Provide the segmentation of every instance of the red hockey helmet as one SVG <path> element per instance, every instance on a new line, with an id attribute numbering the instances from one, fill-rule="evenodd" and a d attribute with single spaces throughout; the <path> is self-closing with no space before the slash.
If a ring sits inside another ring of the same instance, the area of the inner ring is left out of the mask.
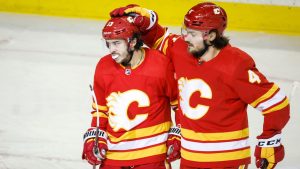
<path id="1" fill-rule="evenodd" d="M 222 35 L 227 25 L 227 16 L 225 10 L 222 8 L 213 3 L 209 2 L 203 2 L 205 3 L 200 3 L 196 5 L 189 10 L 185 16 L 184 21 L 184 25 L 188 28 L 204 31 L 209 31 L 214 29 L 218 30 L 218 34 Z"/>
<path id="2" fill-rule="evenodd" d="M 102 31 L 102 35 L 105 40 L 112 39 L 127 39 L 132 37 L 134 33 L 138 32 L 138 28 L 133 24 L 133 18 L 130 16 L 124 16 L 120 17 L 115 17 L 110 19 L 105 25 Z"/>

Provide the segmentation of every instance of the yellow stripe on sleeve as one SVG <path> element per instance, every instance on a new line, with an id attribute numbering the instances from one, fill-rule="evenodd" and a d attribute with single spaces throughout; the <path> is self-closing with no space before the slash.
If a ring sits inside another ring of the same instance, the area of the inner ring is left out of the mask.
<path id="1" fill-rule="evenodd" d="M 152 48 L 154 49 L 158 49 L 158 47 L 164 38 L 164 36 L 163 36 L 159 38 L 155 43 Z"/>
<path id="2" fill-rule="evenodd" d="M 263 115 L 266 114 L 276 111 L 282 109 L 288 105 L 289 105 L 289 103 L 288 98 L 284 98 L 286 99 L 280 104 L 266 111 L 263 111 L 262 113 Z"/>
<path id="3" fill-rule="evenodd" d="M 168 38 L 164 44 L 163 49 L 162 51 L 164 55 L 165 54 L 166 56 L 166 51 L 168 47 L 168 43 L 169 39 Z"/>
<path id="4" fill-rule="evenodd" d="M 178 105 L 178 100 L 177 99 L 175 100 L 170 103 L 172 105 L 170 106 Z"/>
<path id="5" fill-rule="evenodd" d="M 105 113 L 101 112 L 99 112 L 99 117 L 108 118 L 108 117 Z M 97 117 L 97 112 L 94 112 L 92 115 L 92 117 Z"/>
<path id="6" fill-rule="evenodd" d="M 245 169 L 245 165 L 240 165 L 238 169 Z"/>
<path id="7" fill-rule="evenodd" d="M 256 107 L 260 102 L 267 99 L 273 95 L 277 90 L 279 87 L 275 84 L 274 84 L 271 89 L 259 98 L 250 104 L 252 107 Z"/>
<path id="8" fill-rule="evenodd" d="M 103 106 L 99 105 L 97 106 L 94 102 L 92 105 L 93 110 L 94 108 L 96 111 L 98 106 L 98 110 L 101 111 L 108 111 L 108 110 L 107 106 Z"/>

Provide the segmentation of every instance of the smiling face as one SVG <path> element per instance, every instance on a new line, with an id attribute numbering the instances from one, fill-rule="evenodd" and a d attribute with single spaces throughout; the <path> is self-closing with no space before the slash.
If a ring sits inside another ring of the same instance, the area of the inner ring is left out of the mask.
<path id="1" fill-rule="evenodd" d="M 113 59 L 118 63 L 120 64 L 127 61 L 129 59 L 128 44 L 124 39 L 113 39 L 111 40 L 106 40 L 106 43 L 109 50 L 112 56 L 112 60 Z"/>

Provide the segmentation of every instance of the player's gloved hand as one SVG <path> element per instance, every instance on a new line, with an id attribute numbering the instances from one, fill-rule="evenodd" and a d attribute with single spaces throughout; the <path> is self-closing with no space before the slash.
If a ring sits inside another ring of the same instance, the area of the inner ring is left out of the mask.
<path id="1" fill-rule="evenodd" d="M 125 10 L 129 8 L 136 7 L 134 6 L 139 6 L 135 4 L 130 4 L 124 7 L 121 7 L 117 8 L 110 12 L 110 16 L 113 17 L 118 17 L 123 16 L 128 14 L 124 12 L 126 11 Z"/>
<path id="2" fill-rule="evenodd" d="M 179 127 L 173 126 L 175 127 L 171 127 L 168 134 L 168 139 L 166 145 L 167 143 L 167 161 L 170 162 L 174 161 L 180 158 L 181 157 L 180 153 L 181 143 L 181 131 Z"/>
<path id="3" fill-rule="evenodd" d="M 85 134 L 84 135 L 84 147 L 82 155 L 82 159 L 86 159 L 91 165 L 97 165 L 101 164 L 101 161 L 105 159 L 106 152 L 108 148 L 107 147 L 107 135 L 105 131 L 99 129 L 98 132 L 98 143 L 96 146 L 96 138 L 97 128 L 89 128 Z"/>
<path id="4" fill-rule="evenodd" d="M 134 17 L 134 23 L 139 29 L 142 33 L 144 33 L 146 32 L 156 25 L 157 25 L 158 21 L 158 17 L 156 13 L 154 11 L 146 9 L 134 4 L 131 4 L 125 7 L 121 7 L 116 9 L 111 12 L 110 13 L 111 17 L 114 17 L 126 15 L 130 15 Z"/>
<path id="5" fill-rule="evenodd" d="M 257 137 L 258 141 L 258 143 L 255 149 L 256 164 L 257 168 L 262 169 L 271 169 L 275 168 L 276 164 L 284 159 L 284 147 L 281 143 L 281 134 L 277 134 L 270 138 L 267 138 L 260 136 Z"/>

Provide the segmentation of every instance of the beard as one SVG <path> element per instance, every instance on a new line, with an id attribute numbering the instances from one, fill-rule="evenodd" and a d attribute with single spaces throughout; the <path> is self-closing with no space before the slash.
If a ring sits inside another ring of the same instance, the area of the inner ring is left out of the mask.
<path id="1" fill-rule="evenodd" d="M 129 66 L 131 66 L 130 61 L 132 60 L 133 54 L 134 51 L 132 50 L 133 51 L 129 50 L 128 51 L 128 57 L 127 57 L 123 60 L 121 64 L 126 67 Z"/>
<path id="2" fill-rule="evenodd" d="M 203 49 L 193 50 L 195 51 L 189 51 L 193 56 L 194 58 L 198 59 L 204 55 L 207 51 L 210 45 L 207 44 L 205 40 L 203 43 L 204 47 Z M 189 45 L 191 45 L 190 43 Z"/>

